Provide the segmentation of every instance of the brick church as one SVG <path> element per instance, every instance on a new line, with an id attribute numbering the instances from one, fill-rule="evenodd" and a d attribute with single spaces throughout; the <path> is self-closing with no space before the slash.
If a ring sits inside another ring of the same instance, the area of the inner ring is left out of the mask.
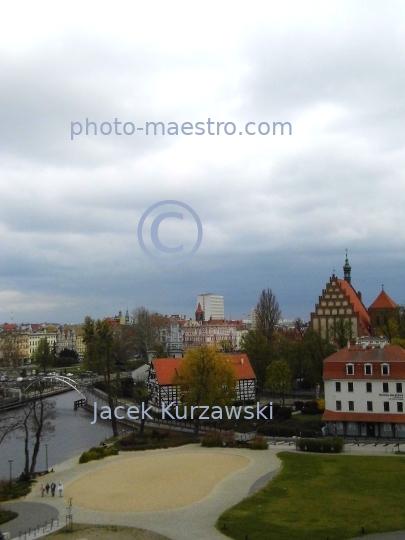
<path id="1" fill-rule="evenodd" d="M 355 290 L 351 283 L 351 267 L 349 263 L 346 249 L 346 259 L 343 268 L 344 278 L 340 279 L 333 273 L 321 294 L 310 319 L 310 328 L 321 333 L 322 337 L 332 340 L 336 340 L 339 329 L 343 324 L 350 329 L 351 338 L 377 335 L 379 328 L 398 312 L 399 307 L 388 295 L 383 289 L 368 309 L 363 304 L 361 292 Z"/>

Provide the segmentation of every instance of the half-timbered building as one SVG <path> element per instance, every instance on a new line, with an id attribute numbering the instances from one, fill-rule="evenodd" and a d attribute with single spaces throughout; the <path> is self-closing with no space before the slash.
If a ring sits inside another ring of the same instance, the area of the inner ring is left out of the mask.
<path id="1" fill-rule="evenodd" d="M 158 359 L 153 359 L 151 363 L 148 380 L 148 387 L 150 395 L 150 404 L 159 409 L 163 401 L 166 404 L 173 402 L 178 406 L 181 402 L 181 398 L 179 388 L 173 381 L 178 373 L 177 369 L 182 359 L 176 358 L 162 358 Z M 237 401 L 254 401 L 256 393 L 256 376 L 246 354 L 232 354 L 228 355 L 224 355 L 232 361 L 236 375 L 236 387 Z"/>

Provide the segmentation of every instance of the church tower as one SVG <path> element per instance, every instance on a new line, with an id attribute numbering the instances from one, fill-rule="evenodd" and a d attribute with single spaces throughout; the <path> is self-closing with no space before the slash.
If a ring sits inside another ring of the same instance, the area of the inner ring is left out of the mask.
<path id="1" fill-rule="evenodd" d="M 345 263 L 343 267 L 344 273 L 344 280 L 351 284 L 351 267 L 348 260 L 348 256 L 347 251 L 348 251 L 346 248 L 346 256 Z"/>
<path id="2" fill-rule="evenodd" d="M 198 322 L 203 322 L 204 320 L 204 311 L 203 311 L 200 303 L 198 303 L 198 305 L 197 309 L 195 313 L 195 320 Z"/>

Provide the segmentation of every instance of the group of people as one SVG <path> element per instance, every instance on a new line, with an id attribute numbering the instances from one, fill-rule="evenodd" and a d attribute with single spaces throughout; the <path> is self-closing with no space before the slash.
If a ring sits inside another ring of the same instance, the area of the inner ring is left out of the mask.
<path id="1" fill-rule="evenodd" d="M 63 486 L 61 482 L 58 483 L 58 487 L 53 481 L 51 484 L 47 483 L 46 485 L 42 484 L 41 483 L 40 490 L 43 498 L 46 492 L 46 495 L 49 495 L 50 490 L 53 498 L 55 494 L 57 488 L 60 497 L 64 496 L 63 495 Z"/>

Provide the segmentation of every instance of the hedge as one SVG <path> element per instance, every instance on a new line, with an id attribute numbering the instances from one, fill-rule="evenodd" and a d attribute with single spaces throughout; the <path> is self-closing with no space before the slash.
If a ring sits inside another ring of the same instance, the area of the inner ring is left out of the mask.
<path id="1" fill-rule="evenodd" d="M 99 447 L 92 447 L 89 451 L 83 452 L 79 459 L 80 464 L 89 462 L 89 461 L 102 459 L 106 457 L 114 455 L 118 455 L 118 450 L 114 447 L 105 448 L 101 446 Z"/>
<path id="2" fill-rule="evenodd" d="M 339 438 L 334 438 L 332 439 L 300 439 L 297 443 L 298 448 L 303 451 L 311 452 L 324 453 L 342 453 L 344 446 L 344 441 Z"/>

